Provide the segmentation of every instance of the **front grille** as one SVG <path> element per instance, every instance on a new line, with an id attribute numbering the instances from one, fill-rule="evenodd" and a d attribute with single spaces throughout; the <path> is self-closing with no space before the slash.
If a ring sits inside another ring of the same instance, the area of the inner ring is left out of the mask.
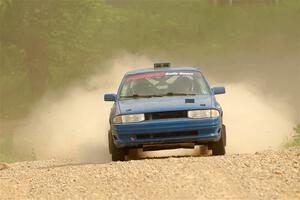
<path id="1" fill-rule="evenodd" d="M 198 135 L 198 131 L 182 131 L 180 132 L 168 132 L 152 134 L 146 134 L 136 135 L 136 139 L 145 139 L 162 138 L 174 137 L 187 136 L 194 136 Z"/>
<path id="2" fill-rule="evenodd" d="M 148 120 L 162 119 L 177 118 L 186 118 L 187 116 L 187 111 L 183 110 L 185 111 L 175 111 L 163 112 L 147 113 L 145 115 L 145 119 Z"/>

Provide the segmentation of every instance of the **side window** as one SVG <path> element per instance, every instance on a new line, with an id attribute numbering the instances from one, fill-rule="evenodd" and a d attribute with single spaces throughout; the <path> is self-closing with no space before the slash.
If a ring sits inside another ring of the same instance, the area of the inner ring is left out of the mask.
<path id="1" fill-rule="evenodd" d="M 126 96 L 127 95 L 128 85 L 129 84 L 125 84 L 122 88 L 120 95 L 121 96 Z"/>
<path id="2" fill-rule="evenodd" d="M 196 79 L 198 84 L 199 84 L 200 88 L 200 93 L 205 95 L 210 94 L 209 91 L 209 89 L 207 85 L 202 77 L 200 77 Z"/>
<path id="3" fill-rule="evenodd" d="M 121 96 L 131 96 L 132 94 L 132 89 L 133 81 L 131 81 L 126 83 L 125 83 L 122 88 L 120 95 Z"/>

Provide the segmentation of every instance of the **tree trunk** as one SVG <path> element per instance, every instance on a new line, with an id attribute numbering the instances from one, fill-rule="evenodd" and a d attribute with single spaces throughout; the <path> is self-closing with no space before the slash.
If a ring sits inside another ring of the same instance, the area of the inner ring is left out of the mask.
<path id="1" fill-rule="evenodd" d="M 31 35 L 27 40 L 25 47 L 25 63 L 27 71 L 28 78 L 30 82 L 31 89 L 34 96 L 40 96 L 44 94 L 48 87 L 49 76 L 48 63 L 48 56 L 47 45 L 42 39 L 38 37 L 34 37 L 34 35 Z"/>

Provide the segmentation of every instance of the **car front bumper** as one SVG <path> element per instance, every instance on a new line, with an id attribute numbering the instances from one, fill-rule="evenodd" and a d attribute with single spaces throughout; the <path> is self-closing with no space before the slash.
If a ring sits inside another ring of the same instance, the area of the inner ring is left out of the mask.
<path id="1" fill-rule="evenodd" d="M 217 118 L 195 119 L 186 118 L 168 119 L 151 120 L 147 120 L 142 122 L 135 123 L 121 124 L 116 124 L 112 125 L 112 133 L 114 142 L 117 147 L 140 147 L 147 144 L 163 144 L 185 142 L 193 142 L 197 144 L 206 144 L 206 143 L 219 140 L 221 136 L 222 122 L 222 118 L 221 117 Z"/>

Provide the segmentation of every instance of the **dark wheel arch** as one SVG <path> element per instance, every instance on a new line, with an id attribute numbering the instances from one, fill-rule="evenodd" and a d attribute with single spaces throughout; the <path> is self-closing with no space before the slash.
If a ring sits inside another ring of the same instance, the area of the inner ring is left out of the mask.
<path id="1" fill-rule="evenodd" d="M 117 148 L 114 143 L 113 140 L 113 138 L 111 130 L 109 130 L 108 133 L 108 137 L 109 151 L 111 155 L 112 159 L 112 161 L 125 161 L 125 157 L 127 153 L 127 149 L 123 148 Z"/>
<path id="2" fill-rule="evenodd" d="M 221 136 L 220 140 L 216 142 L 211 143 L 209 146 L 212 151 L 212 155 L 225 155 L 226 151 L 225 149 L 226 143 L 226 126 L 224 125 L 222 125 Z"/>

